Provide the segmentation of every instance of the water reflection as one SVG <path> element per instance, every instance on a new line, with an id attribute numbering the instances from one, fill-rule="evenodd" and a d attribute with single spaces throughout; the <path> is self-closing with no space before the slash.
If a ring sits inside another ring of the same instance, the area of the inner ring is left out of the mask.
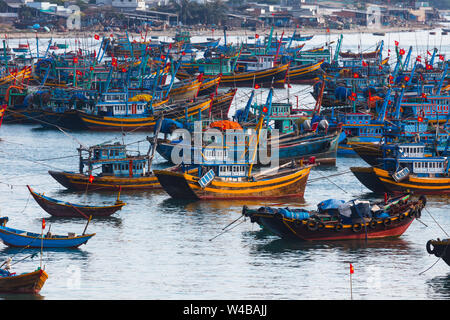
<path id="1" fill-rule="evenodd" d="M 450 298 L 450 273 L 447 274 L 447 275 L 435 277 L 426 281 L 426 284 L 431 291 L 431 298 L 446 299 Z"/>
<path id="2" fill-rule="evenodd" d="M 184 211 L 193 212 L 197 212 L 197 210 L 204 210 L 213 212 L 216 211 L 220 213 L 226 213 L 231 209 L 237 212 L 241 212 L 243 206 L 245 205 L 249 207 L 273 206 L 288 207 L 303 207 L 306 203 L 305 198 L 300 198 L 284 200 L 197 200 L 186 200 L 169 198 L 162 201 L 159 205 L 159 207 L 164 208 L 180 209 Z"/>
<path id="3" fill-rule="evenodd" d="M 20 293 L 12 294 L 0 293 L 0 300 L 43 300 L 46 298 L 45 297 L 39 294 L 26 294 Z"/>
<path id="4" fill-rule="evenodd" d="M 111 216 L 105 217 L 93 217 L 89 223 L 89 226 L 109 226 L 117 228 L 123 227 L 122 226 L 123 221 L 121 217 Z M 45 218 L 47 224 L 56 223 L 54 224 L 62 225 L 66 223 L 76 223 L 81 225 L 79 226 L 85 226 L 87 223 L 87 219 L 81 216 L 79 217 L 56 217 L 50 216 L 52 217 Z M 118 213 L 113 214 L 117 215 Z"/>
<path id="5" fill-rule="evenodd" d="M 381 254 L 385 255 L 387 251 L 395 252 L 396 255 L 408 254 L 416 250 L 413 244 L 405 240 L 398 238 L 393 238 L 365 240 L 347 240 L 325 241 L 302 241 L 294 239 L 286 239 L 280 238 L 263 229 L 256 231 L 247 231 L 242 233 L 247 242 L 254 250 L 254 252 L 262 252 L 277 253 L 289 251 L 313 251 L 319 249 L 336 249 L 344 251 L 351 254 L 353 253 L 357 254 L 361 253 L 361 249 L 368 249 L 374 254 Z"/>

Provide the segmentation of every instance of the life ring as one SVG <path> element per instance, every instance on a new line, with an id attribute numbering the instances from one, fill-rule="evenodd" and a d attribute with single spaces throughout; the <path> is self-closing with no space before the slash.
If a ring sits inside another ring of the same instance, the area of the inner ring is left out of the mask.
<path id="1" fill-rule="evenodd" d="M 371 220 L 369 223 L 369 228 L 373 229 L 376 228 L 377 224 L 378 223 L 374 220 Z"/>
<path id="2" fill-rule="evenodd" d="M 336 231 L 341 231 L 343 229 L 343 225 L 339 223 L 338 225 L 337 223 L 334 229 Z"/>
<path id="3" fill-rule="evenodd" d="M 359 224 L 353 224 L 352 227 L 352 231 L 354 232 L 358 232 L 362 230 L 362 224 L 358 223 Z"/>
<path id="4" fill-rule="evenodd" d="M 308 229 L 308 230 L 312 231 L 316 231 L 318 229 L 318 225 L 317 221 L 313 220 L 308 222 L 307 221 L 306 225 Z"/>
<path id="5" fill-rule="evenodd" d="M 429 254 L 435 254 L 435 250 L 433 246 L 433 249 L 431 248 L 432 244 L 431 245 L 432 240 L 429 240 L 426 244 L 426 249 Z"/>
<path id="6" fill-rule="evenodd" d="M 385 227 L 389 226 L 390 224 L 391 226 L 392 220 L 389 218 L 387 218 L 383 220 L 383 223 Z"/>

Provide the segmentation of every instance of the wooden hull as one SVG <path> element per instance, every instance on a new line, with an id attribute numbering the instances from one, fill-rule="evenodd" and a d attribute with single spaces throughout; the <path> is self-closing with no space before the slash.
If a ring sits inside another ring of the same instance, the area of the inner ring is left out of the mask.
<path id="1" fill-rule="evenodd" d="M 386 189 L 377 176 L 374 172 L 372 167 L 351 167 L 350 169 L 357 179 L 367 188 L 373 192 L 376 193 L 382 194 L 389 191 L 390 190 Z"/>
<path id="2" fill-rule="evenodd" d="M 420 177 L 409 176 L 405 179 L 399 182 L 396 182 L 389 173 L 388 171 L 376 168 L 372 168 L 375 174 L 381 182 L 386 189 L 391 193 L 395 194 L 400 193 L 411 192 L 415 194 L 436 195 L 450 195 L 450 177 L 443 178 L 429 177 L 424 178 Z"/>
<path id="3" fill-rule="evenodd" d="M 161 189 L 161 187 L 156 176 L 152 175 L 138 178 L 103 176 L 104 177 L 95 177 L 91 184 L 89 181 L 89 176 L 84 174 L 64 172 L 49 171 L 49 174 L 62 185 L 68 189 L 83 191 L 119 191 L 120 187 L 123 190 L 144 190 Z"/>
<path id="4" fill-rule="evenodd" d="M 189 100 L 193 99 L 197 96 L 202 84 L 203 83 L 197 80 L 195 80 L 190 83 L 188 83 L 179 87 L 175 87 L 175 85 L 170 91 L 168 97 L 173 100 Z"/>
<path id="5" fill-rule="evenodd" d="M 359 156 L 367 163 L 372 166 L 376 166 L 380 164 L 380 163 L 379 159 L 383 157 L 383 154 L 380 148 L 380 144 L 370 143 L 353 143 L 355 144 L 351 144 L 351 147 L 354 152 Z"/>
<path id="6" fill-rule="evenodd" d="M 31 194 L 38 204 L 48 213 L 53 216 L 58 217 L 66 217 L 87 218 L 91 216 L 94 218 L 97 217 L 105 217 L 109 216 L 113 214 L 122 208 L 126 204 L 122 202 L 117 203 L 111 206 L 83 206 L 71 204 L 66 202 L 56 201 L 33 191 L 30 187 L 28 187 Z"/>
<path id="7" fill-rule="evenodd" d="M 36 271 L 13 276 L 5 277 L 0 277 L 0 292 L 5 293 L 21 293 L 36 294 L 40 292 L 44 284 L 48 278 L 48 274 L 43 270 L 36 270 Z"/>
<path id="8" fill-rule="evenodd" d="M 246 72 L 236 73 L 232 75 L 222 75 L 220 82 L 221 86 L 228 87 L 254 87 L 255 85 L 264 86 L 269 86 L 278 82 L 285 79 L 288 68 L 287 64 L 271 68 L 258 71 L 252 71 Z M 177 74 L 177 78 L 182 79 L 186 79 L 193 76 L 180 70 Z"/>
<path id="9" fill-rule="evenodd" d="M 42 111 L 42 122 L 39 123 L 44 127 L 51 129 L 55 129 L 59 127 L 65 130 L 71 130 L 75 131 L 82 130 L 86 130 L 87 128 L 86 126 L 79 116 L 77 110 L 69 110 L 64 112 Z"/>
<path id="10" fill-rule="evenodd" d="M 221 78 L 219 75 L 218 77 L 211 79 L 206 80 L 202 82 L 201 86 L 198 92 L 198 96 L 202 96 L 211 94 L 216 92 L 217 89 L 220 83 Z"/>
<path id="11" fill-rule="evenodd" d="M 323 61 L 312 64 L 306 65 L 290 66 L 287 73 L 286 82 L 293 84 L 312 84 L 316 82 L 319 78 L 319 76 L 324 73 L 321 68 Z"/>
<path id="12" fill-rule="evenodd" d="M 115 116 L 115 117 L 90 114 L 79 112 L 80 117 L 89 130 L 100 131 L 152 131 L 156 123 L 155 117 L 152 115 L 144 116 Z M 211 99 L 204 100 L 187 104 L 186 106 L 180 105 L 173 108 L 162 108 L 164 107 L 155 108 L 155 111 L 163 111 L 165 118 L 167 118 L 175 120 L 184 118 L 186 116 L 185 107 L 187 107 L 187 117 L 196 116 L 200 112 L 206 112 L 211 106 Z"/>
<path id="13" fill-rule="evenodd" d="M 327 135 L 317 135 L 309 137 L 296 137 L 285 139 L 281 138 L 279 142 L 279 160 L 281 164 L 292 160 L 303 159 L 307 160 L 309 158 L 314 156 L 317 162 L 321 164 L 335 165 L 336 161 L 338 142 L 340 131 L 335 132 Z"/>
<path id="14" fill-rule="evenodd" d="M 442 240 L 438 239 L 436 240 L 429 240 L 426 245 L 427 252 L 443 259 L 450 267 L 450 239 L 444 239 Z"/>
<path id="15" fill-rule="evenodd" d="M 190 174 L 173 172 L 162 170 L 155 170 L 154 173 L 157 177 L 161 185 L 170 196 L 177 199 L 187 199 L 196 200 L 203 199 L 207 200 L 230 199 L 267 199 L 290 198 L 301 198 L 303 197 L 307 181 L 311 167 L 294 170 L 288 174 L 278 177 L 274 177 L 259 181 L 251 182 L 242 182 L 220 181 L 216 178 L 206 187 L 202 189 L 198 183 L 199 178 Z"/>
<path id="16" fill-rule="evenodd" d="M 336 227 L 338 223 L 323 223 L 320 227 L 316 224 L 312 223 L 308 220 L 291 219 L 279 214 L 270 213 L 263 210 L 250 210 L 244 206 L 243 213 L 245 216 L 250 217 L 250 221 L 258 223 L 262 227 L 283 238 L 307 241 L 355 240 L 376 239 L 390 237 L 399 237 L 404 233 L 419 213 L 411 209 L 404 210 L 401 215 L 394 216 L 384 219 L 372 219 L 371 221 L 355 224 L 346 224 Z"/>

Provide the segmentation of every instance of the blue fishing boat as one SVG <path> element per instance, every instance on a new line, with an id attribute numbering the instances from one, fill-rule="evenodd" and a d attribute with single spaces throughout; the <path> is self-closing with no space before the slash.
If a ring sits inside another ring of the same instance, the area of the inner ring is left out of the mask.
<path id="1" fill-rule="evenodd" d="M 383 157 L 381 160 L 381 166 L 363 167 L 354 167 L 350 168 L 356 177 L 361 183 L 374 192 L 378 193 L 385 192 L 392 194 L 406 192 L 413 192 L 419 194 L 438 194 L 436 195 L 450 194 L 449 160 L 447 156 L 426 155 L 425 143 L 402 143 L 383 150 Z"/>
<path id="2" fill-rule="evenodd" d="M 43 234 L 29 232 L 22 230 L 10 228 L 5 226 L 7 220 L 9 219 L 6 217 L 0 218 L 3 222 L 0 228 L 0 237 L 3 243 L 8 246 L 15 247 L 38 248 L 76 248 L 88 242 L 95 234 L 84 234 L 78 235 L 69 232 L 68 235 L 52 235 L 49 230 L 45 235 Z"/>

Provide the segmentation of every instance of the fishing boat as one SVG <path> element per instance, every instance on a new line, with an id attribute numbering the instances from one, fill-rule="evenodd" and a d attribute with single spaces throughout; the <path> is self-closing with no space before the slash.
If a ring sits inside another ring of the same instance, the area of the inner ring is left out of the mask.
<path id="1" fill-rule="evenodd" d="M 68 235 L 55 235 L 48 231 L 45 235 L 43 234 L 29 232 L 22 230 L 6 227 L 4 222 L 0 228 L 0 238 L 4 244 L 11 247 L 34 248 L 76 248 L 88 242 L 95 234 L 85 234 L 77 235 L 74 233 L 69 232 Z M 2 220 L 7 221 L 8 217 L 3 217 Z"/>
<path id="2" fill-rule="evenodd" d="M 312 166 L 309 165 L 302 167 L 295 165 L 291 167 L 284 166 L 277 173 L 265 174 L 263 171 L 252 176 L 248 176 L 248 165 L 242 164 L 228 164 L 218 165 L 210 164 L 212 165 L 200 167 L 198 171 L 200 174 L 196 175 L 183 172 L 177 172 L 165 170 L 153 170 L 159 182 L 164 189 L 172 198 L 179 199 L 200 200 L 241 199 L 268 199 L 299 198 L 303 197 L 308 177 Z M 203 175 L 207 175 L 206 178 L 213 177 L 205 186 Z"/>
<path id="3" fill-rule="evenodd" d="M 13 48 L 12 50 L 17 53 L 24 53 L 29 51 L 29 45 L 27 44 L 19 44 L 17 48 Z"/>
<path id="4" fill-rule="evenodd" d="M 32 272 L 28 272 L 19 274 L 9 272 L 9 271 L 4 269 L 0 269 L 0 293 L 11 293 L 38 294 L 41 290 L 43 286 L 48 278 L 48 274 L 43 269 L 38 269 Z"/>
<path id="5" fill-rule="evenodd" d="M 442 258 L 450 267 L 450 239 L 442 239 L 442 240 L 438 238 L 439 239 L 433 240 L 435 239 L 427 241 L 426 245 L 426 249 L 428 253 L 436 256 L 437 257 Z"/>
<path id="6" fill-rule="evenodd" d="M 413 192 L 416 194 L 440 194 L 438 195 L 450 194 L 450 183 L 448 158 L 443 156 L 425 156 L 425 145 L 422 143 L 407 143 L 396 146 L 396 151 L 389 156 L 381 159 L 382 167 L 351 167 L 350 169 L 358 180 L 369 189 L 376 193 L 388 192 L 389 193 L 398 193 Z"/>
<path id="7" fill-rule="evenodd" d="M 323 61 L 321 61 L 304 65 L 294 65 L 289 66 L 287 74 L 285 81 L 292 84 L 312 84 L 319 80 L 319 76 L 325 72 L 321 68 Z"/>
<path id="8" fill-rule="evenodd" d="M 46 212 L 55 217 L 76 217 L 78 218 L 83 217 L 87 219 L 90 217 L 94 218 L 99 217 L 105 217 L 109 216 L 122 209 L 126 204 L 118 199 L 114 205 L 104 206 L 87 206 L 76 204 L 71 203 L 63 201 L 57 200 L 36 192 L 29 186 L 27 186 L 30 193 L 36 201 Z"/>
<path id="9" fill-rule="evenodd" d="M 261 86 L 270 86 L 273 84 L 285 79 L 288 68 L 288 63 L 262 69 L 239 72 L 236 70 L 237 60 L 240 55 L 234 55 L 229 57 L 219 56 L 221 57 L 207 59 L 196 63 L 192 63 L 187 66 L 180 67 L 175 75 L 179 79 L 188 79 L 196 75 L 196 73 L 203 73 L 205 79 L 221 75 L 220 85 L 227 87 L 253 87 L 256 85 Z M 191 67 L 193 71 L 188 71 Z"/>
<path id="10" fill-rule="evenodd" d="M 113 144 L 102 144 L 89 147 L 85 147 L 81 146 L 77 149 L 79 153 L 79 172 L 55 171 L 50 170 L 49 174 L 62 185 L 68 189 L 74 190 L 93 191 L 107 191 L 132 190 L 142 190 L 161 189 L 157 177 L 149 170 L 151 164 L 150 147 L 147 154 L 128 154 L 126 146 L 117 142 Z"/>
<path id="11" fill-rule="evenodd" d="M 306 41 L 310 40 L 315 36 L 313 35 L 308 35 L 294 34 L 291 38 L 292 40 L 297 41 Z M 290 39 L 286 39 L 286 41 L 288 40 Z"/>
<path id="12" fill-rule="evenodd" d="M 185 101 L 165 104 L 169 101 L 156 102 L 149 107 L 148 103 L 144 101 L 137 101 L 129 102 L 128 99 L 120 98 L 116 99 L 117 95 L 113 95 L 112 100 L 106 99 L 104 103 L 98 103 L 96 108 L 91 111 L 93 112 L 78 111 L 79 116 L 89 130 L 100 131 L 149 131 L 153 130 L 156 122 L 155 114 L 163 113 L 169 118 L 178 119 L 198 115 L 198 113 L 205 112 L 210 109 L 212 100 L 210 97 L 199 97 L 196 101 L 186 102 Z"/>
<path id="13" fill-rule="evenodd" d="M 353 240 L 376 239 L 401 236 L 415 219 L 421 217 L 421 211 L 426 203 L 426 198 L 423 196 L 416 201 L 410 201 L 410 195 L 402 195 L 402 196 L 373 203 L 362 200 L 351 200 L 347 202 L 336 199 L 328 199 L 318 204 L 318 210 L 312 210 L 284 208 L 261 207 L 257 209 L 250 209 L 244 205 L 242 214 L 250 219 L 251 223 L 256 223 L 278 236 L 284 238 L 308 241 Z"/>
<path id="14" fill-rule="evenodd" d="M 165 191 L 173 198 L 195 200 L 237 199 L 298 198 L 303 196 L 307 181 L 312 165 L 305 165 L 294 161 L 265 170 L 260 170 L 257 174 L 253 170 L 254 165 L 258 163 L 255 158 L 257 150 L 261 148 L 259 143 L 264 117 L 268 114 L 268 110 L 264 109 L 256 126 L 256 133 L 248 137 L 249 141 L 256 138 L 256 148 L 250 149 L 242 132 L 241 140 L 237 135 L 233 139 L 233 143 L 225 146 L 216 145 L 198 146 L 194 143 L 193 152 L 194 156 L 192 159 L 190 152 L 181 158 L 176 170 L 154 170 L 154 174 Z M 266 154 L 269 161 L 275 156 Z M 235 138 L 244 143 L 234 143 Z M 260 163 L 264 162 L 260 159 Z"/>

